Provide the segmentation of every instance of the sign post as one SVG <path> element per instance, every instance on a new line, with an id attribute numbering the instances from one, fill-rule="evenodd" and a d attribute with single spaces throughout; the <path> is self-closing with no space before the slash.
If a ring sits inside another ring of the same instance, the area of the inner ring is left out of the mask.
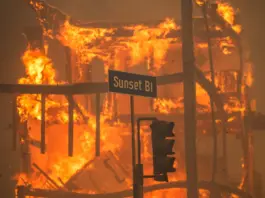
<path id="1" fill-rule="evenodd" d="M 156 77 L 135 74 L 124 72 L 119 71 L 109 70 L 109 91 L 111 92 L 125 94 L 130 94 L 130 107 L 131 117 L 132 139 L 132 160 L 133 182 L 133 198 L 142 198 L 142 189 L 143 185 L 140 178 L 143 174 L 139 175 L 141 171 L 139 171 L 140 164 L 136 165 L 136 157 L 135 134 L 135 127 L 134 104 L 134 95 L 138 96 L 151 97 L 157 97 L 157 90 Z"/>

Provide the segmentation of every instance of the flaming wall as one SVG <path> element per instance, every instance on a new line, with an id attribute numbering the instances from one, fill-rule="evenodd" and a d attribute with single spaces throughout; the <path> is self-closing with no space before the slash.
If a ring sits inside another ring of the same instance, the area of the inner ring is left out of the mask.
<path id="1" fill-rule="evenodd" d="M 30 142 L 26 141 L 30 144 L 30 164 L 34 163 L 52 178 L 60 188 L 65 187 L 73 188 L 73 183 L 90 192 L 107 192 L 123 190 L 130 187 L 131 181 L 131 175 L 126 175 L 131 169 L 131 159 L 130 127 L 127 120 L 122 120 L 122 115 L 129 115 L 129 99 L 127 95 L 113 94 L 101 94 L 101 151 L 103 155 L 99 158 L 95 158 L 95 96 L 74 96 L 76 107 L 74 113 L 74 157 L 70 158 L 66 156 L 68 140 L 67 128 L 68 118 L 68 103 L 65 96 L 48 95 L 46 101 L 46 113 L 47 151 L 45 155 L 40 154 L 37 146 L 31 143 L 40 141 L 40 133 L 41 107 L 40 101 L 41 95 L 35 95 L 22 95 L 18 97 L 18 110 L 22 122 L 27 121 Z M 60 23 L 55 35 L 53 29 L 45 29 L 45 36 L 59 40 L 62 45 L 70 49 L 64 60 L 56 61 L 59 57 L 54 56 L 54 61 L 58 64 L 66 64 L 65 73 L 59 82 L 56 78 L 55 66 L 46 54 L 37 49 L 33 50 L 29 48 L 22 58 L 26 68 L 26 76 L 20 79 L 18 83 L 27 84 L 63 84 L 79 82 L 99 82 L 106 81 L 106 76 L 108 69 L 120 70 L 134 73 L 158 76 L 182 71 L 181 45 L 179 36 L 170 36 L 170 32 L 176 33 L 180 28 L 169 18 L 154 27 L 149 27 L 145 25 L 127 25 L 121 28 L 123 32 L 122 36 L 118 36 L 119 28 L 102 28 L 82 27 L 72 24 L 68 19 Z M 184 170 L 183 119 L 182 83 L 162 86 L 158 88 L 158 98 L 153 100 L 140 97 L 136 97 L 136 112 L 137 116 L 145 114 L 161 117 L 177 123 L 176 134 L 176 152 L 178 172 L 171 176 L 172 181 L 185 179 Z M 216 86 L 220 89 L 218 93 L 225 95 L 225 93 L 236 92 L 236 87 L 238 74 L 240 54 L 230 38 L 215 38 L 213 49 L 214 66 L 216 71 Z M 202 116 L 198 121 L 198 135 L 202 141 L 198 143 L 200 178 L 205 179 L 210 178 L 211 162 L 211 154 L 208 147 L 202 147 L 208 144 L 209 136 L 206 134 L 212 134 L 210 114 L 210 103 L 208 95 L 199 85 L 197 90 L 198 116 Z M 195 41 L 196 49 L 196 64 L 205 74 L 209 78 L 208 46 L 199 39 Z M 232 124 L 239 124 L 233 113 L 241 114 L 245 107 L 238 100 L 228 96 L 224 108 Z M 39 175 L 38 171 L 34 171 L 24 179 L 32 182 L 35 187 L 51 189 L 46 178 Z M 151 171 L 151 148 L 149 135 L 143 135 L 144 142 L 143 147 L 143 156 L 147 171 Z M 231 161 L 236 156 L 228 155 L 229 173 L 239 169 L 238 164 Z M 42 10 L 55 8 L 43 8 L 44 4 L 32 2 L 32 6 L 38 11 L 39 16 L 43 15 Z M 225 166 L 223 156 L 218 154 L 218 164 L 221 170 Z M 244 76 L 248 80 L 252 70 L 246 70 L 249 65 L 245 63 Z M 228 182 L 223 177 L 223 172 L 219 169 L 219 179 L 223 182 Z M 237 140 L 231 138 L 227 146 L 231 148 Z M 103 180 L 114 185 L 110 188 L 101 182 Z M 85 177 L 90 177 L 90 184 L 85 184 Z M 240 183 L 239 172 L 236 176 L 236 182 Z M 149 129 L 147 124 L 143 129 L 143 133 Z M 110 164 L 105 165 L 106 159 L 110 160 Z M 229 127 L 229 132 L 233 133 L 233 127 Z M 218 132 L 221 131 L 221 123 L 218 127 Z M 57 16 L 62 17 L 61 13 L 56 12 Z M 116 112 L 118 119 L 113 119 Z M 225 73 L 224 70 L 229 70 L 230 74 Z M 236 31 L 238 26 L 232 26 Z M 216 119 L 218 124 L 221 119 Z M 97 187 L 102 184 L 101 188 Z M 218 150 L 222 150 L 222 146 Z"/>

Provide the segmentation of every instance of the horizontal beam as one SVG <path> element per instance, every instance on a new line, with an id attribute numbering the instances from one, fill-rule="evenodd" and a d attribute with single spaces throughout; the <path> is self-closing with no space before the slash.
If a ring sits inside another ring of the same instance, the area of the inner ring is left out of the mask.
<path id="1" fill-rule="evenodd" d="M 132 196 L 132 190 L 127 190 L 120 192 L 101 194 L 84 194 L 80 193 L 70 192 L 59 190 L 52 190 L 34 189 L 28 188 L 24 186 L 18 186 L 18 193 L 23 192 L 24 192 L 24 196 L 46 197 L 67 198 L 119 198 L 128 197 Z M 245 192 L 241 190 L 236 188 L 232 188 L 228 186 L 213 183 L 205 181 L 200 181 L 198 185 L 200 189 L 210 190 L 215 189 L 219 191 L 220 192 L 225 193 L 223 192 L 234 194 L 239 196 L 242 198 L 252 198 L 250 195 Z M 153 191 L 166 189 L 185 188 L 187 187 L 186 181 L 179 181 L 175 182 L 171 182 L 163 184 L 160 184 L 144 187 L 144 193 L 152 192 Z"/>
<path id="2" fill-rule="evenodd" d="M 0 84 L 0 93 L 4 93 L 13 94 L 11 93 L 20 94 L 44 94 L 49 95 L 47 94 L 62 95 L 82 95 L 86 94 L 107 93 L 108 91 L 108 82 L 103 82 L 101 83 L 82 83 L 67 85 L 35 85 L 13 84 Z M 222 121 L 226 121 L 226 114 L 223 108 L 223 102 L 214 84 L 207 79 L 202 71 L 196 68 L 196 78 L 197 82 L 208 94 L 214 101 L 218 111 L 223 115 Z M 160 85 L 165 85 L 170 84 L 179 83 L 183 82 L 183 73 L 178 73 L 174 74 L 166 75 L 157 77 L 157 85 L 162 86 Z"/>
<path id="3" fill-rule="evenodd" d="M 175 120 L 178 122 L 182 123 L 184 118 L 183 113 L 172 113 L 168 114 L 156 113 L 151 113 L 149 114 L 135 114 L 135 119 L 147 117 L 155 117 L 160 120 L 172 121 Z M 207 120 L 211 121 L 211 113 L 197 113 L 197 117 L 196 115 L 197 120 L 203 120 L 207 121 Z M 118 119 L 123 123 L 127 123 L 130 122 L 130 115 L 122 114 L 123 115 L 118 115 Z M 240 112 L 236 112 L 228 115 L 230 116 L 228 117 L 234 117 L 234 116 L 238 117 L 240 114 Z M 219 114 L 215 115 L 217 116 L 216 119 L 222 119 L 222 113 L 221 116 L 219 111 Z"/>
<path id="4" fill-rule="evenodd" d="M 124 27 L 133 26 L 141 24 L 150 28 L 155 27 L 164 22 L 164 20 L 137 22 L 114 22 L 106 21 L 84 22 L 80 21 L 68 16 L 58 8 L 53 6 L 49 4 L 45 1 L 39 0 L 25 0 L 28 4 L 36 13 L 41 20 L 42 25 L 51 30 L 52 30 L 53 34 L 57 34 L 59 32 L 60 28 L 66 20 L 69 20 L 70 24 L 81 28 L 99 28 L 108 29 L 113 28 L 117 30 L 112 34 L 108 35 L 114 38 L 119 37 L 129 37 L 133 36 L 134 30 L 125 30 Z M 212 18 L 217 19 L 217 22 L 221 24 L 224 29 L 230 29 L 227 31 L 212 31 L 211 37 L 213 38 L 230 36 L 235 37 L 235 32 L 229 28 L 223 25 L 223 21 L 211 13 Z M 196 27 L 194 33 L 195 37 L 197 37 L 201 40 L 205 40 L 205 31 L 200 25 Z M 167 34 L 166 38 L 181 38 L 181 30 L 174 30 Z M 198 17 L 193 19 L 194 23 L 204 19 Z M 39 9 L 39 6 L 34 5 L 37 3 L 43 7 L 43 9 Z"/>
<path id="5" fill-rule="evenodd" d="M 24 84 L 0 84 L 0 93 L 5 93 L 12 94 L 10 93 L 23 94 L 43 94 L 64 95 L 74 95 L 102 93 L 107 93 L 108 91 L 108 84 L 107 82 L 103 82 L 101 83 L 80 83 L 68 85 L 36 85 L 30 84 L 32 85 Z M 182 73 L 176 73 L 178 74 L 174 74 L 162 76 L 157 77 L 157 84 L 160 85 L 164 85 L 174 83 L 178 83 L 182 82 L 183 78 L 183 77 Z"/>

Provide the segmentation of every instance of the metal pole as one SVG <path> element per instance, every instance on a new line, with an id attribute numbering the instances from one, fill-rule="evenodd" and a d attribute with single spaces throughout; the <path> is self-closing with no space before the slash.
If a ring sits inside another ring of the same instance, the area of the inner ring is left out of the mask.
<path id="1" fill-rule="evenodd" d="M 133 181 L 133 197 L 136 198 L 137 198 L 137 184 L 135 172 L 136 159 L 135 142 L 135 123 L 134 106 L 134 97 L 132 96 L 130 96 L 130 102 L 131 118 L 131 122 L 132 138 L 132 165 Z"/>
<path id="2" fill-rule="evenodd" d="M 215 181 L 216 174 L 217 168 L 217 149 L 218 151 L 217 144 L 217 129 L 215 120 L 216 118 L 214 108 L 214 103 L 212 97 L 210 97 L 211 112 L 212 120 L 212 125 L 213 143 L 213 156 L 212 175 L 212 181 Z M 211 76 L 211 80 L 214 85 L 215 85 L 215 75 L 213 59 L 212 50 L 212 45 L 211 38 L 208 21 L 207 14 L 207 5 L 205 2 L 202 7 L 202 10 L 204 18 L 205 25 L 207 33 L 208 51 L 210 67 Z"/>
<path id="3" fill-rule="evenodd" d="M 153 121 L 158 119 L 155 117 L 144 117 L 142 118 L 138 118 L 137 121 L 137 142 L 138 150 L 137 148 L 138 153 L 137 156 L 138 154 L 138 159 L 137 163 L 140 164 L 141 164 L 141 136 L 140 131 L 141 121 Z"/>
<path id="4" fill-rule="evenodd" d="M 182 31 L 182 57 L 183 63 L 184 85 L 184 111 L 185 143 L 186 168 L 187 180 L 187 198 L 198 198 L 197 164 L 196 147 L 196 87 L 195 74 L 194 55 L 193 32 L 193 23 L 192 19 L 193 5 L 193 0 L 182 0 L 181 9 Z"/>
<path id="5" fill-rule="evenodd" d="M 137 192 L 139 193 L 136 195 L 140 197 L 138 198 L 144 198 L 143 191 L 144 178 L 153 178 L 153 176 L 149 177 L 150 176 L 144 176 L 143 169 L 143 164 L 141 164 L 141 138 L 140 129 L 141 121 L 149 121 L 158 120 L 154 117 L 147 117 L 145 118 L 138 118 L 137 121 L 137 142 L 138 150 L 137 148 L 138 153 L 137 155 L 138 159 L 136 167 L 137 181 Z"/>
<path id="6" fill-rule="evenodd" d="M 100 93 L 96 94 L 96 156 L 100 156 L 100 94 L 98 94 Z"/>
<path id="7" fill-rule="evenodd" d="M 45 99 L 46 97 L 43 93 L 41 96 L 41 154 L 45 154 L 45 146 L 46 142 L 45 129 L 46 128 L 45 123 L 45 117 L 46 103 Z"/>

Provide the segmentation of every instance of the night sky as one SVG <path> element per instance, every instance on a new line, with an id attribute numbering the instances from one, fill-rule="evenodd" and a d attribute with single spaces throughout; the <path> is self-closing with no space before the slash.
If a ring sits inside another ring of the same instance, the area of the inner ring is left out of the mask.
<path id="1" fill-rule="evenodd" d="M 176 18 L 179 16 L 179 1 L 177 0 L 93 0 L 50 0 L 49 2 L 61 7 L 65 11 L 78 18 L 83 19 L 92 20 L 139 21 L 162 19 L 168 16 L 172 16 Z M 0 83 L 15 83 L 18 78 L 23 75 L 24 69 L 20 61 L 20 58 L 26 46 L 26 43 L 22 35 L 23 29 L 25 26 L 37 24 L 35 18 L 34 12 L 29 8 L 23 0 L 0 0 L 0 22 L 1 26 L 0 30 Z M 252 53 L 251 56 L 256 68 L 255 76 L 256 82 L 256 89 L 255 94 L 258 100 L 258 109 L 265 113 L 265 105 L 263 105 L 265 98 L 265 92 L 264 88 L 265 80 L 264 76 L 265 72 L 265 65 L 264 61 L 265 53 L 265 25 L 264 21 L 265 17 L 264 1 L 260 0 L 233 0 L 235 4 L 241 9 L 241 22 L 245 29 L 244 33 L 250 44 Z M 11 106 L 11 96 L 0 94 L 0 176 L 0 198 L 14 198 L 13 190 L 14 186 L 14 182 L 12 182 L 11 177 L 15 172 L 19 170 L 19 153 L 11 150 L 12 146 L 11 141 L 11 130 L 7 127 L 12 123 Z M 265 135 L 263 137 L 265 143 Z"/>

